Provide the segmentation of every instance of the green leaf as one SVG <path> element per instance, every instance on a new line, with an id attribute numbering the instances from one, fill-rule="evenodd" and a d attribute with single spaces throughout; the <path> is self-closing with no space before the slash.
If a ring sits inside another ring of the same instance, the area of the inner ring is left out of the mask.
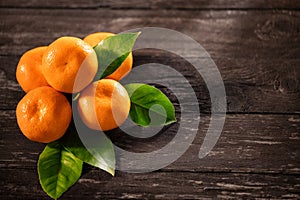
<path id="1" fill-rule="evenodd" d="M 77 120 L 76 122 L 81 123 L 77 126 L 77 130 L 76 129 L 73 123 L 70 126 L 68 130 L 64 136 L 61 140 L 64 147 L 69 151 L 73 153 L 76 157 L 80 159 L 84 162 L 88 164 L 99 168 L 106 171 L 114 176 L 115 170 L 115 155 L 113 145 L 111 141 L 103 132 L 90 130 L 82 124 L 82 122 Z M 86 149 L 79 136 L 76 130 L 80 131 L 83 132 L 88 143 L 93 145 L 89 150 Z"/>
<path id="2" fill-rule="evenodd" d="M 113 73 L 123 62 L 127 57 L 132 50 L 132 48 L 140 32 L 136 32 L 138 33 L 127 33 L 119 34 L 112 36 L 110 36 L 101 41 L 98 45 L 94 47 L 94 49 L 97 55 L 98 61 L 98 71 L 95 77 L 95 80 L 100 80 L 98 79 L 104 78 Z"/>
<path id="3" fill-rule="evenodd" d="M 104 78 L 108 76 L 114 72 L 114 71 L 118 69 L 118 68 L 123 62 L 127 57 L 128 56 L 130 52 L 128 52 L 114 60 L 106 69 L 103 73 L 101 77 L 102 78 Z"/>
<path id="4" fill-rule="evenodd" d="M 40 183 L 43 189 L 48 195 L 54 199 L 58 198 L 74 184 L 80 177 L 82 170 L 82 166 L 83 162 L 68 151 L 64 149 L 62 145 L 58 142 L 48 143 L 43 152 L 40 154 L 38 162 L 38 171 Z"/>
<path id="5" fill-rule="evenodd" d="M 158 89 L 152 86 L 145 84 L 133 83 L 135 84 L 129 84 L 125 86 L 126 89 L 130 97 L 131 102 L 130 115 L 131 119 L 137 124 L 143 126 L 153 126 L 166 125 L 171 123 L 176 122 L 175 113 L 174 107 L 168 98 Z"/>

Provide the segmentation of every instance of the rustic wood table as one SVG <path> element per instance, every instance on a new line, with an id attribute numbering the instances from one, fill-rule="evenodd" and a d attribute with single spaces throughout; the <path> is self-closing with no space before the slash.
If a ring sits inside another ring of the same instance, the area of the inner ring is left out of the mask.
<path id="1" fill-rule="evenodd" d="M 210 97 L 203 80 L 190 73 L 188 64 L 181 59 L 163 52 L 147 51 L 134 51 L 134 66 L 151 62 L 163 63 L 182 71 L 192 85 L 197 94 L 201 116 L 198 134 L 190 147 L 180 159 L 166 167 L 150 173 L 135 174 L 118 171 L 114 177 L 98 169 L 85 165 L 83 173 L 79 181 L 63 195 L 61 199 L 158 199 L 247 198 L 300 199 L 300 193 L 300 18 L 300 1 L 264 0 L 214 0 L 210 1 L 198 0 L 182 1 L 178 0 L 164 1 L 146 1 L 130 0 L 118 3 L 112 1 L 78 0 L 46 1 L 24 0 L 0 0 L 0 7 L 0 63 L 0 103 L 1 181 L 0 185 L 1 199 L 49 199 L 39 184 L 37 170 L 37 159 L 45 145 L 29 141 L 21 133 L 16 123 L 15 108 L 24 93 L 16 82 L 15 71 L 20 56 L 27 50 L 38 46 L 47 45 L 60 36 L 68 35 L 83 37 L 89 33 L 101 31 L 120 32 L 135 28 L 150 26 L 170 28 L 190 36 L 200 43 L 212 57 L 218 67 L 224 81 L 227 97 L 227 113 L 225 125 L 220 138 L 213 150 L 203 159 L 198 159 L 198 153 L 210 121 Z M 140 152 L 154 150 L 166 144 L 173 136 L 179 122 L 165 128 L 163 132 L 151 138 L 135 140 L 129 137 L 112 134 L 113 141 L 120 146 Z M 180 116 L 176 103 L 176 116 Z"/>

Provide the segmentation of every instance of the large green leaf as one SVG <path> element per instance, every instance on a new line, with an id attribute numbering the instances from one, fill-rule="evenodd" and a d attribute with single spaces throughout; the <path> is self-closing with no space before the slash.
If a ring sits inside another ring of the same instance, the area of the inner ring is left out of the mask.
<path id="1" fill-rule="evenodd" d="M 64 149 L 64 147 L 58 142 L 48 143 L 43 152 L 40 154 L 38 162 L 38 171 L 40 183 L 43 189 L 48 195 L 54 199 L 58 198 L 81 177 L 82 167 L 83 162 L 68 151 Z"/>
<path id="2" fill-rule="evenodd" d="M 115 155 L 113 145 L 111 141 L 103 132 L 91 130 L 84 126 L 81 121 L 75 120 L 78 124 L 76 129 L 73 123 L 70 126 L 67 132 L 61 140 L 64 147 L 69 151 L 73 153 L 76 157 L 80 159 L 84 162 L 88 164 L 99 168 L 106 171 L 112 175 L 114 175 L 115 171 Z M 76 130 L 83 132 L 86 142 L 90 144 L 89 151 L 84 145 L 81 140 Z"/>
<path id="3" fill-rule="evenodd" d="M 137 124 L 143 126 L 147 126 L 151 125 L 155 126 L 162 125 L 166 125 L 172 123 L 176 121 L 175 115 L 175 111 L 173 106 L 169 99 L 158 89 L 152 86 L 145 84 L 133 83 L 135 84 L 129 84 L 125 86 L 126 89 L 130 97 L 131 102 L 130 115 L 131 119 Z"/>
<path id="4" fill-rule="evenodd" d="M 123 62 L 127 57 L 132 50 L 132 48 L 140 32 L 136 33 L 127 33 L 119 34 L 112 36 L 110 36 L 101 41 L 98 45 L 94 47 L 94 49 L 97 55 L 98 61 L 98 71 L 95 77 L 95 80 L 99 80 L 100 78 L 104 78 L 113 73 Z"/>

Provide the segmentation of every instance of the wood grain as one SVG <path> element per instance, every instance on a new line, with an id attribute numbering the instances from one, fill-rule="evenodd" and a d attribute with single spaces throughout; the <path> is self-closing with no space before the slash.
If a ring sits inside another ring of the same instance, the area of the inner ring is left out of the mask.
<path id="1" fill-rule="evenodd" d="M 185 153 L 175 162 L 155 172 L 139 174 L 131 174 L 117 171 L 115 178 L 98 169 L 85 165 L 81 179 L 68 191 L 63 195 L 62 199 L 223 199 L 300 199 L 300 74 L 300 36 L 300 0 L 243 0 L 214 0 L 210 1 L 198 0 L 183 1 L 179 0 L 165 1 L 161 0 L 147 1 L 132 0 L 122 1 L 69 0 L 51 1 L 21 0 L 0 1 L 0 163 L 0 199 L 49 199 L 39 184 L 36 168 L 37 160 L 45 145 L 31 142 L 24 137 L 18 128 L 15 116 L 15 107 L 24 94 L 15 79 L 15 70 L 20 56 L 27 50 L 38 46 L 47 45 L 60 36 L 70 35 L 82 38 L 91 32 L 108 31 L 117 33 L 140 27 L 152 26 L 169 28 L 183 33 L 193 38 L 207 50 L 218 67 L 225 84 L 228 111 L 224 128 L 218 142 L 211 152 L 203 159 L 198 158 L 199 151 L 209 125 L 211 104 L 209 94 L 205 83 L 188 62 L 173 54 L 153 49 L 134 51 L 134 66 L 155 62 L 173 67 L 186 77 L 196 93 L 201 114 L 201 120 L 196 138 Z M 117 129 L 108 133 L 113 142 L 120 147 L 135 152 L 150 152 L 160 148 L 170 142 L 177 132 L 179 124 L 186 122 L 178 119 L 178 122 L 166 127 L 155 136 L 147 139 L 134 138 Z M 190 97 L 181 82 L 166 74 L 165 81 L 171 81 L 181 89 L 180 95 L 186 99 L 190 107 L 182 112 L 190 112 L 195 102 L 189 101 Z M 176 117 L 180 119 L 181 114 L 177 99 L 172 92 L 162 86 L 157 85 L 172 101 L 176 110 Z M 190 59 L 200 59 L 197 50 L 191 50 L 189 55 Z M 210 59 L 205 56 L 203 60 Z M 192 130 L 186 129 L 187 133 Z"/>
<path id="2" fill-rule="evenodd" d="M 284 175 L 280 176 L 269 174 L 253 174 L 231 173 L 202 173 L 180 172 L 173 173 L 171 172 L 156 172 L 145 174 L 137 174 L 117 173 L 115 177 L 112 177 L 106 173 L 93 169 L 84 171 L 82 178 L 68 191 L 63 195 L 61 199 L 80 199 L 84 198 L 97 199 L 187 199 L 209 199 L 213 198 L 224 199 L 244 199 L 261 198 L 268 199 L 272 198 L 277 199 L 281 198 L 288 199 L 295 199 L 299 198 L 300 184 L 299 186 L 300 177 L 296 176 Z M 1 177 L 4 173 L 9 178 L 5 183 L 1 182 L 1 186 L 6 192 L 5 198 L 10 199 L 32 199 L 32 193 L 36 199 L 49 199 L 43 191 L 37 180 L 37 170 L 35 168 L 23 170 L 0 169 Z M 291 184 L 295 186 L 292 189 Z"/>
<path id="3" fill-rule="evenodd" d="M 19 56 L 27 50 L 42 45 L 47 45 L 60 36 L 70 35 L 78 37 L 83 37 L 91 32 L 108 31 L 117 33 L 128 30 L 141 27 L 154 26 L 170 28 L 188 35 L 200 43 L 213 57 L 234 58 L 264 59 L 268 60 L 276 58 L 291 59 L 299 59 L 300 51 L 298 34 L 300 25 L 299 16 L 299 12 L 291 11 L 268 11 L 264 12 L 254 11 L 205 11 L 179 11 L 175 10 L 158 12 L 151 10 L 137 10 L 125 12 L 122 10 L 108 10 L 104 9 L 92 10 L 82 10 L 79 15 L 77 10 L 49 10 L 27 9 L 0 9 L 0 16 L 3 21 L 0 25 L 1 29 L 0 39 L 1 43 L 0 50 L 0 55 L 17 55 Z M 194 52 L 190 52 L 191 56 L 197 54 Z"/>
<path id="4" fill-rule="evenodd" d="M 284 0 L 286 1 L 278 0 L 246 0 L 242 1 L 238 0 L 213 0 L 209 1 L 201 0 L 191 0 L 184 2 L 177 0 L 168 0 L 170 1 L 156 0 L 149 1 L 143 0 L 127 0 L 126 2 L 120 1 L 115 1 L 109 0 L 105 1 L 85 0 L 74 0 L 46 1 L 24 0 L 14 0 L 6 1 L 2 0 L 0 3 L 0 7 L 27 8 L 49 8 L 88 9 L 86 8 L 93 9 L 99 8 L 114 9 L 156 9 L 182 9 L 186 10 L 205 9 L 272 9 L 299 9 L 300 7 L 299 1 L 295 0 Z"/>
<path id="5" fill-rule="evenodd" d="M 300 117 L 296 115 L 227 115 L 226 122 L 220 138 L 217 144 L 209 155 L 203 159 L 198 159 L 198 153 L 209 124 L 210 116 L 204 115 L 201 119 L 197 136 L 187 152 L 177 161 L 173 164 L 165 168 L 165 170 L 199 172 L 225 172 L 276 173 L 295 174 L 300 175 L 300 151 L 299 147 L 300 137 Z M 16 167 L 17 168 L 31 168 L 35 167 L 38 155 L 42 150 L 44 145 L 28 141 L 21 133 L 16 123 L 14 111 L 0 111 L 2 132 L 1 140 L 2 145 L 0 166 L 4 168 Z M 160 134 L 152 138 L 146 139 L 141 139 L 133 138 L 122 132 L 116 130 L 108 134 L 115 143 L 122 148 L 130 151 L 139 152 L 150 152 L 160 148 L 170 142 L 178 130 L 178 124 L 176 123 L 166 129 Z M 5 151 L 4 147 L 11 150 L 9 152 Z"/>
<path id="6" fill-rule="evenodd" d="M 258 60 L 222 58 L 216 58 L 214 60 L 219 69 L 223 79 L 225 86 L 227 98 L 227 108 L 228 112 L 262 113 L 300 113 L 300 72 L 299 68 L 300 60 L 273 59 L 272 62 L 260 59 Z M 187 78 L 197 95 L 201 112 L 205 113 L 209 113 L 211 108 L 210 96 L 205 83 L 201 77 L 188 62 L 175 56 L 163 53 L 153 56 L 153 52 L 145 51 L 134 52 L 134 65 L 138 66 L 149 63 L 158 63 L 170 66 L 177 70 Z M 15 71 L 19 57 L 11 56 L 0 56 L 0 109 L 15 109 L 18 102 L 24 94 L 17 82 L 15 78 Z M 187 102 L 192 105 L 196 102 L 189 102 L 190 94 L 185 93 L 185 85 L 181 84 L 180 80 L 174 80 L 166 74 L 164 79 L 166 82 L 171 81 L 182 91 L 181 96 L 185 96 Z"/>
<path id="7" fill-rule="evenodd" d="M 86 166 L 82 176 L 78 183 L 65 194 L 63 199 L 76 198 L 80 199 L 83 195 L 92 198 L 105 198 L 122 199 L 137 198 L 178 199 L 211 197 L 226 198 L 246 198 L 253 197 L 276 198 L 299 198 L 300 167 L 299 158 L 300 126 L 299 128 L 300 118 L 296 115 L 227 115 L 226 124 L 219 141 L 210 154 L 205 158 L 200 160 L 197 155 L 209 122 L 209 116 L 203 116 L 201 122 L 197 137 L 186 153 L 176 162 L 159 171 L 145 174 L 129 174 L 117 171 L 116 177 L 112 177 L 98 169 Z M 31 199 L 33 190 L 36 198 L 46 199 L 46 195 L 42 191 L 37 178 L 36 165 L 39 154 L 45 145 L 30 142 L 22 135 L 17 127 L 13 111 L 1 111 L 1 150 L 1 187 L 6 192 L 4 196 L 16 199 Z M 176 132 L 175 124 L 156 137 L 142 141 L 133 139 L 122 134 L 112 132 L 111 137 L 121 148 L 127 148 L 132 151 L 140 150 L 149 151 L 154 150 L 169 141 Z"/>
<path id="8" fill-rule="evenodd" d="M 299 30 L 299 20 L 295 20 L 300 16 L 297 12 L 245 12 L 235 11 L 230 13 L 223 11 L 201 12 L 181 11 L 163 12 L 159 14 L 162 18 L 154 18 L 158 13 L 151 11 L 140 11 L 128 12 L 118 11 L 88 10 L 83 10 L 81 16 L 77 16 L 77 11 L 69 10 L 25 10 L 5 9 L 1 13 L 5 22 L 0 35 L 2 43 L 0 47 L 1 63 L 0 67 L 2 80 L 1 87 L 1 109 L 13 109 L 23 94 L 15 81 L 14 72 L 20 55 L 26 50 L 37 46 L 46 45 L 61 35 L 72 35 L 82 37 L 90 32 L 102 30 L 101 25 L 109 31 L 117 32 L 141 26 L 151 26 L 151 25 L 176 27 L 176 29 L 193 37 L 202 44 L 213 57 L 223 77 L 228 97 L 228 112 L 267 112 L 299 113 L 300 109 L 299 101 L 300 95 L 299 72 L 299 38 L 295 37 Z M 181 72 L 191 74 L 189 65 L 175 58 L 170 59 L 170 55 L 152 57 L 156 53 L 150 52 L 135 56 L 136 65 L 142 62 L 162 62 L 175 68 L 180 68 Z M 190 77 L 195 87 L 201 90 L 201 111 L 210 112 L 210 100 L 204 83 L 196 77 Z M 198 52 L 191 52 L 191 56 L 196 56 Z M 63 23 L 52 23 L 52 21 L 63 22 Z M 74 28 L 73 21 L 77 22 Z M 21 16 L 15 19 L 15 15 Z M 15 23 L 18 26 L 10 26 Z M 244 22 L 248 26 L 243 26 Z M 139 18 L 140 14 L 144 17 Z M 174 19 L 174 16 L 180 17 Z"/>

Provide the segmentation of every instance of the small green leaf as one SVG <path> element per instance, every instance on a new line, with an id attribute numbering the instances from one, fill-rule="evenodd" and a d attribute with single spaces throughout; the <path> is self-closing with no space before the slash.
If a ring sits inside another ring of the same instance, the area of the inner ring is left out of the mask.
<path id="1" fill-rule="evenodd" d="M 89 152 L 86 148 L 81 141 L 73 122 L 64 136 L 61 140 L 64 147 L 69 151 L 73 153 L 76 157 L 80 159 L 84 162 L 88 164 L 99 168 L 106 171 L 114 176 L 115 170 L 115 155 L 113 145 L 111 141 L 103 132 L 95 131 L 86 128 L 83 124 L 77 125 L 78 131 L 84 132 L 86 139 L 90 141 L 88 142 L 93 144 Z M 78 123 L 82 123 L 79 120 Z M 91 150 L 93 153 L 92 155 Z"/>
<path id="2" fill-rule="evenodd" d="M 146 84 L 140 84 L 136 83 L 134 84 L 129 84 L 125 86 L 126 89 L 130 97 L 131 102 L 130 115 L 131 119 L 137 124 L 143 126 L 152 126 L 166 125 L 171 123 L 176 122 L 175 113 L 174 107 L 170 101 L 161 91 L 154 87 Z"/>
<path id="3" fill-rule="evenodd" d="M 73 154 L 66 150 L 64 148 L 59 142 L 48 143 L 43 152 L 40 154 L 38 162 L 38 171 L 40 183 L 43 189 L 51 198 L 56 199 L 58 198 L 74 184 L 80 178 L 82 170 L 82 166 L 83 162 L 79 159 L 74 156 Z"/>
<path id="4" fill-rule="evenodd" d="M 129 54 L 129 52 L 119 57 L 112 62 L 106 69 L 103 73 L 101 77 L 102 78 L 104 78 L 108 76 L 114 72 L 114 71 L 118 69 L 118 68 L 123 62 L 127 57 Z"/>
<path id="5" fill-rule="evenodd" d="M 119 34 L 112 36 L 110 36 L 101 41 L 98 45 L 94 47 L 94 49 L 97 55 L 98 61 L 98 71 L 95 77 L 95 80 L 100 80 L 98 79 L 104 78 L 113 73 L 123 62 L 127 57 L 132 50 L 132 48 L 140 32 L 136 32 L 138 33 L 127 33 Z"/>

